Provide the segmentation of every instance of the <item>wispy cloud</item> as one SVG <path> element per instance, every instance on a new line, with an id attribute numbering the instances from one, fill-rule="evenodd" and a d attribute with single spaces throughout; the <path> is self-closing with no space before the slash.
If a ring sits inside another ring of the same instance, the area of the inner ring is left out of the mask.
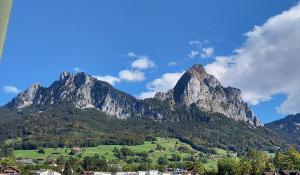
<path id="1" fill-rule="evenodd" d="M 145 79 L 144 72 L 143 72 L 136 70 L 130 70 L 126 69 L 119 72 L 119 77 L 121 80 L 125 80 L 130 82 L 139 81 L 143 81 Z"/>
<path id="2" fill-rule="evenodd" d="M 141 99 L 153 97 L 157 92 L 165 92 L 171 89 L 175 86 L 177 82 L 183 74 L 185 72 L 176 72 L 174 73 L 168 73 L 164 74 L 160 77 L 147 84 L 147 87 L 148 91 L 144 92 L 142 92 L 139 96 Z"/>
<path id="3" fill-rule="evenodd" d="M 214 52 L 214 48 L 212 47 L 208 47 L 206 46 L 210 43 L 206 40 L 201 41 L 199 40 L 192 40 L 194 41 L 189 41 L 189 43 L 192 47 L 193 48 L 187 56 L 187 57 L 192 58 L 199 57 L 197 56 L 204 58 L 208 58 L 213 56 Z"/>
<path id="4" fill-rule="evenodd" d="M 20 90 L 16 87 L 11 85 L 7 85 L 3 87 L 3 91 L 4 93 L 13 94 L 17 94 L 21 92 L 21 90 Z"/>
<path id="5" fill-rule="evenodd" d="M 214 52 L 214 48 L 210 47 L 206 47 L 208 48 L 202 48 L 202 50 L 201 57 L 204 58 L 208 58 L 213 56 Z"/>
<path id="6" fill-rule="evenodd" d="M 200 54 L 200 52 L 196 50 L 191 50 L 189 54 L 187 56 L 190 58 L 194 58 Z"/>
<path id="7" fill-rule="evenodd" d="M 120 82 L 121 81 L 120 78 L 114 76 L 108 75 L 104 75 L 106 76 L 92 76 L 99 80 L 107 82 L 111 84 L 112 85 L 114 85 Z"/>
<path id="8" fill-rule="evenodd" d="M 177 64 L 177 62 L 172 61 L 168 63 L 168 66 L 176 66 Z"/>
<path id="9" fill-rule="evenodd" d="M 80 68 L 76 67 L 73 69 L 75 72 L 82 72 L 82 70 Z"/>

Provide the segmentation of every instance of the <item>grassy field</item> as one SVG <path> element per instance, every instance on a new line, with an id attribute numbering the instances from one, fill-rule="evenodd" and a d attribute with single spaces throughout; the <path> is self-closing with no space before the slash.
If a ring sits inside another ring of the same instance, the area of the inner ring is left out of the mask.
<path id="1" fill-rule="evenodd" d="M 155 162 L 157 161 L 159 157 L 164 157 L 171 158 L 172 154 L 178 154 L 183 160 L 189 156 L 193 155 L 196 156 L 201 152 L 194 150 L 191 146 L 181 142 L 179 140 L 171 138 L 157 138 L 157 141 L 151 142 L 147 141 L 142 145 L 130 146 L 126 146 L 136 152 L 148 152 L 151 159 Z M 36 150 L 14 150 L 14 154 L 17 159 L 27 158 L 30 159 L 41 159 L 45 160 L 50 159 L 55 159 L 59 156 L 63 156 L 68 157 L 71 150 L 70 148 L 45 148 L 45 154 L 41 154 Z M 100 145 L 96 147 L 89 147 L 81 148 L 81 152 L 72 156 L 77 156 L 79 153 L 81 157 L 89 156 L 93 156 L 97 154 L 105 156 L 107 160 L 118 160 L 114 155 L 113 150 L 115 148 L 122 148 L 124 145 Z M 208 169 L 216 168 L 217 159 L 228 154 L 225 150 L 216 149 L 217 155 L 211 156 L 207 156 L 210 157 L 205 165 L 205 168 Z M 183 146 L 188 148 L 190 153 L 185 153 L 178 151 L 178 147 Z M 157 151 L 156 148 L 158 144 L 164 147 L 166 149 L 162 151 Z M 119 163 L 124 164 L 124 161 Z"/>

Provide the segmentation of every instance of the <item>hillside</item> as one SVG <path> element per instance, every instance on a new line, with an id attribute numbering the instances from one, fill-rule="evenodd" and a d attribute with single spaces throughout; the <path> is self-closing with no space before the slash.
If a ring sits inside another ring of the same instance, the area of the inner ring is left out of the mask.
<path id="1" fill-rule="evenodd" d="M 277 133 L 278 133 L 288 140 L 289 142 L 295 144 L 299 149 L 300 141 L 300 114 L 297 114 L 293 115 L 289 115 L 282 119 L 266 124 L 266 128 L 267 127 Z"/>
<path id="2" fill-rule="evenodd" d="M 206 153 L 213 152 L 213 148 L 220 148 L 235 151 L 242 153 L 249 148 L 254 148 L 272 151 L 276 150 L 278 146 L 282 145 L 281 141 L 278 136 L 265 127 L 251 128 L 245 123 L 235 121 L 217 113 L 209 114 L 193 109 L 182 108 L 177 110 L 172 113 L 173 117 L 181 120 L 176 122 L 156 120 L 148 118 L 131 118 L 124 120 L 105 115 L 104 113 L 94 109 L 87 109 L 83 110 L 70 106 L 59 105 L 51 108 L 43 112 L 26 111 L 11 113 L 6 110 L 2 109 L 0 115 L 2 120 L 0 130 L 0 138 L 2 142 L 9 139 L 21 137 L 23 141 L 17 142 L 13 142 L 10 146 L 16 149 L 36 149 L 40 146 L 47 147 L 61 147 L 65 146 L 69 147 L 76 146 L 96 146 L 100 144 L 111 144 L 134 145 L 143 144 L 145 140 L 150 140 L 156 136 L 177 138 L 186 143 L 190 144 L 193 148 Z"/>

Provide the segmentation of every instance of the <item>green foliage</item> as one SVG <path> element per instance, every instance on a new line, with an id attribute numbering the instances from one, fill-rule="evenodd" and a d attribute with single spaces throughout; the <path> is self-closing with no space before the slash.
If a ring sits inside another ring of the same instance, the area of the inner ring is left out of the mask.
<path id="1" fill-rule="evenodd" d="M 269 171 L 270 169 L 269 163 L 270 161 L 268 157 L 265 152 L 251 149 L 252 150 L 248 151 L 246 155 L 241 159 L 241 163 L 242 173 L 245 174 L 247 173 L 251 175 L 259 175 L 266 171 Z"/>
<path id="2" fill-rule="evenodd" d="M 39 147 L 37 151 L 39 154 L 45 154 L 45 151 L 43 147 Z"/>
<path id="3" fill-rule="evenodd" d="M 218 175 L 239 175 L 240 173 L 240 166 L 239 161 L 235 158 L 225 158 L 218 160 L 217 166 L 218 168 Z"/>
<path id="4" fill-rule="evenodd" d="M 64 175 L 72 175 L 72 169 L 70 161 L 67 161 L 64 167 L 63 174 Z"/>
<path id="5" fill-rule="evenodd" d="M 181 161 L 182 159 L 182 157 L 178 154 L 172 154 L 171 158 L 168 160 L 173 161 Z"/>
<path id="6" fill-rule="evenodd" d="M 276 152 L 274 159 L 274 164 L 277 170 L 278 169 L 282 169 L 295 170 L 299 171 L 300 169 L 300 153 L 294 148 L 292 148 L 284 152 Z"/>
<path id="7" fill-rule="evenodd" d="M 185 107 L 179 107 L 172 111 L 167 104 L 154 100 L 145 100 L 144 102 L 155 106 L 156 110 L 168 110 L 167 118 L 163 120 L 154 120 L 150 118 L 144 118 L 133 116 L 126 120 L 122 120 L 107 116 L 103 113 L 97 110 L 91 109 L 81 110 L 67 104 L 63 104 L 59 106 L 53 106 L 42 113 L 32 110 L 25 110 L 17 112 L 13 112 L 5 108 L 0 109 L 0 144 L 13 138 L 21 138 L 17 141 L 7 142 L 8 146 L 15 149 L 36 149 L 39 147 L 70 147 L 74 146 L 89 147 L 106 144 L 114 145 L 118 144 L 123 145 L 138 145 L 143 144 L 145 140 L 153 141 L 157 136 L 164 137 L 174 137 L 200 151 L 211 154 L 215 153 L 214 147 L 225 149 L 244 154 L 247 149 L 252 148 L 257 148 L 269 151 L 276 151 L 277 147 L 282 145 L 282 139 L 268 129 L 261 127 L 254 129 L 242 122 L 237 122 L 220 114 L 208 114 L 195 109 L 188 109 Z M 157 150 L 163 150 L 163 145 L 158 145 Z"/>
<path id="8" fill-rule="evenodd" d="M 206 171 L 203 165 L 200 161 L 196 161 L 192 162 L 193 161 L 189 161 L 185 163 L 185 169 L 187 169 L 189 171 L 193 171 L 201 175 L 204 175 Z"/>

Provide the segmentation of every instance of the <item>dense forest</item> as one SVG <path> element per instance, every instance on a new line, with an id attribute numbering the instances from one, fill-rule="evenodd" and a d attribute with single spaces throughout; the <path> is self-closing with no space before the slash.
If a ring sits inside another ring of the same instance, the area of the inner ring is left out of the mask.
<path id="1" fill-rule="evenodd" d="M 251 148 L 273 152 L 286 145 L 282 139 L 276 134 L 265 127 L 252 128 L 245 123 L 235 121 L 217 113 L 205 113 L 198 110 L 199 109 L 181 107 L 172 112 L 171 120 L 158 120 L 147 118 L 132 117 L 124 120 L 108 116 L 96 109 L 88 109 L 84 110 L 73 107 L 70 105 L 61 105 L 52 107 L 45 111 L 36 111 L 26 110 L 14 112 L 4 108 L 0 109 L 0 117 L 1 121 L 0 128 L 0 140 L 3 145 L 11 147 L 14 149 L 36 149 L 39 147 L 49 147 L 96 146 L 100 144 L 110 144 L 133 145 L 142 144 L 146 140 L 150 140 L 158 136 L 163 137 L 171 137 L 180 139 L 180 141 L 190 144 L 193 148 L 206 153 L 214 150 L 212 148 L 220 148 L 238 152 L 242 154 L 247 150 Z M 6 140 L 18 137 L 22 138 L 21 140 L 7 144 L 3 144 Z M 158 104 L 157 107 L 163 107 Z"/>

